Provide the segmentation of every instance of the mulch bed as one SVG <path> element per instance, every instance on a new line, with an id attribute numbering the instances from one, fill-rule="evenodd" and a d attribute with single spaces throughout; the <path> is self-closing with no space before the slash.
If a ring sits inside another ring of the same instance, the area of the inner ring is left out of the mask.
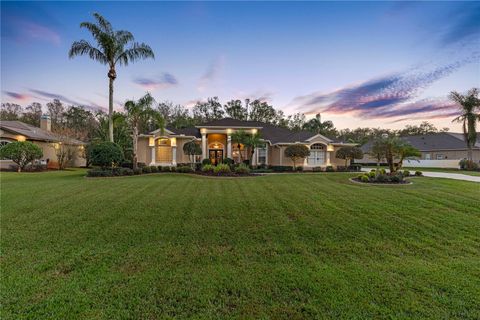
<path id="1" fill-rule="evenodd" d="M 400 182 L 393 182 L 389 181 L 383 182 L 364 182 L 357 178 L 351 178 L 350 181 L 355 183 L 367 185 L 408 185 L 412 184 L 412 182 L 407 180 L 404 180 Z"/>

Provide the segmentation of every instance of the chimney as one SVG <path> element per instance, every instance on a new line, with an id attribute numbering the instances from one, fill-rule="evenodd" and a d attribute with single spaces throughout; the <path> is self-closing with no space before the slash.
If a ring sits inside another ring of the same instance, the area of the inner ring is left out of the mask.
<path id="1" fill-rule="evenodd" d="M 49 115 L 48 114 L 44 114 L 41 116 L 40 123 L 40 128 L 47 131 L 51 131 L 51 120 Z"/>

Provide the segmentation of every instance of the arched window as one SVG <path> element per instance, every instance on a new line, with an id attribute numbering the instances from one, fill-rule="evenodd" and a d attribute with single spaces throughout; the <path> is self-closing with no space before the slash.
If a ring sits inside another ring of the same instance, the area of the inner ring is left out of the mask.
<path id="1" fill-rule="evenodd" d="M 310 155 L 308 158 L 308 165 L 313 166 L 317 166 L 325 164 L 326 146 L 322 144 L 318 143 L 317 143 L 310 146 Z"/>
<path id="2" fill-rule="evenodd" d="M 10 143 L 12 142 L 8 140 L 0 140 L 0 148 Z"/>

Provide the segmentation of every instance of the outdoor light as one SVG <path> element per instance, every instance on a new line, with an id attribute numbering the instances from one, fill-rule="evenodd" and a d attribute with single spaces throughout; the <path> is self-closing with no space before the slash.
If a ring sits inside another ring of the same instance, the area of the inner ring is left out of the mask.
<path id="1" fill-rule="evenodd" d="M 149 140 L 149 145 L 150 147 L 154 147 L 155 145 L 155 141 L 153 137 L 150 137 Z"/>
<path id="2" fill-rule="evenodd" d="M 253 129 L 251 130 L 252 134 L 256 134 L 257 133 L 257 129 Z"/>
<path id="3" fill-rule="evenodd" d="M 206 134 L 207 132 L 208 131 L 204 128 L 203 128 L 201 129 L 200 130 L 201 134 Z"/>
<path id="4" fill-rule="evenodd" d="M 177 146 L 176 145 L 176 138 L 171 138 L 170 140 L 172 148 L 173 147 Z"/>
<path id="5" fill-rule="evenodd" d="M 17 141 L 21 141 L 20 142 L 26 141 L 26 137 L 21 135 L 17 136 Z"/>
<path id="6" fill-rule="evenodd" d="M 232 133 L 232 129 L 227 129 L 227 134 L 231 134 Z"/>
<path id="7" fill-rule="evenodd" d="M 334 151 L 334 146 L 330 144 L 327 146 L 327 151 Z"/>

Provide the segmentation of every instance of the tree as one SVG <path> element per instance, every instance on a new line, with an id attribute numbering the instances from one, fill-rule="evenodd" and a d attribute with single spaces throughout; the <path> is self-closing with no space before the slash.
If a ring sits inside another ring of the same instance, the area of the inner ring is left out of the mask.
<path id="1" fill-rule="evenodd" d="M 385 158 L 385 149 L 382 142 L 381 138 L 378 138 L 374 139 L 370 150 L 368 153 L 374 157 L 377 161 L 377 168 L 381 167 L 380 166 L 380 162 Z"/>
<path id="2" fill-rule="evenodd" d="M 416 126 L 417 125 L 409 125 L 407 124 L 404 129 L 399 130 L 398 133 L 401 136 L 418 135 L 422 135 L 431 134 L 439 132 L 439 130 L 433 124 L 428 122 L 429 121 L 423 121 L 420 125 Z"/>
<path id="3" fill-rule="evenodd" d="M 7 121 L 12 121 L 19 120 L 23 111 L 23 109 L 20 105 L 12 103 L 2 103 L 1 105 L 0 116 L 0 120 Z"/>
<path id="4" fill-rule="evenodd" d="M 69 52 L 69 57 L 72 58 L 76 56 L 88 55 L 91 59 L 108 66 L 109 70 L 107 75 L 109 79 L 109 138 L 112 143 L 114 140 L 113 107 L 113 93 L 114 89 L 113 84 L 117 76 L 116 71 L 116 64 L 126 66 L 141 59 L 154 58 L 153 50 L 147 44 L 135 42 L 134 36 L 129 31 L 121 30 L 114 30 L 110 22 L 98 13 L 94 13 L 95 23 L 87 22 L 81 22 L 80 27 L 88 30 L 92 35 L 96 43 L 96 47 L 85 40 L 75 41 L 72 45 Z"/>
<path id="5" fill-rule="evenodd" d="M 250 151 L 248 159 L 250 164 L 252 163 L 253 153 L 254 155 L 255 150 L 258 146 L 262 144 L 260 135 L 257 131 L 257 133 L 254 133 L 246 135 L 244 142 L 245 145 Z"/>
<path id="6" fill-rule="evenodd" d="M 336 158 L 339 159 L 344 159 L 345 161 L 345 167 L 349 166 L 348 165 L 348 161 L 350 160 L 350 161 L 354 159 L 362 159 L 363 157 L 363 153 L 361 149 L 357 147 L 353 146 L 346 146 L 339 148 L 336 153 Z"/>
<path id="7" fill-rule="evenodd" d="M 291 116 L 288 117 L 289 127 L 290 130 L 298 132 L 298 131 L 302 130 L 306 122 L 306 118 L 304 114 L 299 112 Z"/>
<path id="8" fill-rule="evenodd" d="M 47 103 L 47 109 L 50 116 L 51 122 L 52 131 L 56 132 L 59 129 L 64 126 L 64 120 L 65 108 L 60 100 L 56 99 L 55 99 L 51 102 Z"/>
<path id="9" fill-rule="evenodd" d="M 292 160 L 293 164 L 294 170 L 296 170 L 296 161 L 304 159 L 310 155 L 310 151 L 308 147 L 302 144 L 292 144 L 287 147 L 284 152 L 284 155 Z"/>
<path id="10" fill-rule="evenodd" d="M 117 144 L 110 142 L 102 142 L 93 145 L 90 150 L 89 158 L 92 164 L 102 167 L 102 169 L 111 168 L 115 167 L 122 162 L 124 158 L 121 148 Z"/>
<path id="11" fill-rule="evenodd" d="M 273 124 L 277 118 L 277 113 L 275 109 L 270 105 L 266 102 L 263 102 L 259 100 L 255 100 L 252 102 L 250 102 L 249 107 L 250 110 L 248 116 L 249 120 Z"/>
<path id="12" fill-rule="evenodd" d="M 402 168 L 403 164 L 403 161 L 408 158 L 419 157 L 421 157 L 421 152 L 410 144 L 406 142 L 402 143 L 404 144 L 399 145 L 397 151 L 397 155 L 399 159 L 397 170 Z"/>
<path id="13" fill-rule="evenodd" d="M 28 141 L 16 142 L 9 143 L 0 148 L 0 158 L 9 159 L 18 165 L 18 173 L 25 169 L 25 167 L 33 161 L 39 159 L 43 156 L 43 152 L 41 148 L 33 143 Z"/>
<path id="14" fill-rule="evenodd" d="M 241 151 L 242 144 L 243 145 L 245 145 L 247 138 L 247 134 L 245 130 L 238 130 L 234 132 L 233 132 L 231 136 L 232 142 L 233 144 L 237 144 L 237 148 L 240 156 L 240 161 L 243 161 L 243 157 Z"/>
<path id="15" fill-rule="evenodd" d="M 208 122 L 214 120 L 218 120 L 224 117 L 224 111 L 221 104 L 218 99 L 218 97 L 211 98 L 207 98 L 207 102 L 197 102 L 193 109 L 193 117 L 197 123 L 201 123 Z"/>
<path id="16" fill-rule="evenodd" d="M 153 97 L 148 93 L 137 101 L 133 101 L 131 100 L 126 102 L 124 107 L 127 114 L 127 121 L 132 132 L 133 152 L 133 157 L 132 162 L 134 170 L 137 168 L 137 162 L 138 140 L 139 128 L 142 122 L 148 122 L 154 115 L 153 109 L 151 107 L 154 102 Z M 159 125 L 163 130 L 163 122 Z M 161 119 L 155 119 L 156 121 L 161 122 Z"/>
<path id="17" fill-rule="evenodd" d="M 64 170 L 67 166 L 71 164 L 78 152 L 79 146 L 74 143 L 73 138 L 75 134 L 75 130 L 66 126 L 56 130 L 57 132 L 58 142 L 51 144 L 54 148 L 58 166 L 60 170 Z"/>
<path id="18" fill-rule="evenodd" d="M 130 129 L 127 121 L 126 114 L 118 112 L 114 112 L 113 116 L 114 130 L 114 139 L 123 151 L 125 159 L 132 160 L 132 143 L 133 145 Z M 92 142 L 95 144 L 100 142 L 104 142 L 109 141 L 109 119 L 108 115 L 103 112 L 98 112 L 96 115 L 96 119 L 98 124 L 93 134 Z"/>
<path id="19" fill-rule="evenodd" d="M 321 119 L 321 115 L 319 114 L 315 114 L 317 115 L 313 118 L 309 120 L 303 125 L 303 129 L 314 133 L 332 137 L 337 135 L 337 131 L 332 121 L 326 121 L 322 122 Z"/>
<path id="20" fill-rule="evenodd" d="M 187 142 L 183 145 L 183 149 L 184 153 L 190 157 L 190 160 L 192 168 L 193 170 L 195 167 L 195 157 L 196 155 L 200 155 L 202 154 L 202 150 L 199 144 L 195 143 L 196 142 L 192 140 L 192 141 Z"/>
<path id="21" fill-rule="evenodd" d="M 233 100 L 232 98 L 232 100 L 228 102 L 224 105 L 224 109 L 227 116 L 234 119 L 241 120 L 247 120 L 248 118 L 248 111 L 246 107 L 243 107 L 242 102 L 241 100 Z"/>
<path id="22" fill-rule="evenodd" d="M 450 99 L 454 101 L 458 106 L 462 114 L 451 121 L 456 122 L 462 123 L 463 129 L 464 138 L 467 145 L 468 151 L 467 157 L 469 161 L 473 161 L 473 146 L 475 145 L 477 138 L 477 130 L 476 132 L 477 121 L 480 121 L 480 109 L 479 88 L 473 88 L 468 91 L 466 95 L 463 95 L 453 90 L 450 94 Z"/>
<path id="23" fill-rule="evenodd" d="M 40 121 L 42 114 L 42 106 L 41 104 L 37 102 L 33 102 L 33 103 L 26 107 L 25 111 L 22 117 L 22 121 L 31 125 L 38 127 L 40 126 Z"/>
<path id="24" fill-rule="evenodd" d="M 86 110 L 82 107 L 70 106 L 66 112 L 64 112 L 63 116 L 64 122 L 66 127 L 70 129 L 69 134 L 70 136 L 82 141 L 88 141 L 92 139 L 92 135 L 97 125 L 96 120 L 94 115 L 90 110 Z"/>

